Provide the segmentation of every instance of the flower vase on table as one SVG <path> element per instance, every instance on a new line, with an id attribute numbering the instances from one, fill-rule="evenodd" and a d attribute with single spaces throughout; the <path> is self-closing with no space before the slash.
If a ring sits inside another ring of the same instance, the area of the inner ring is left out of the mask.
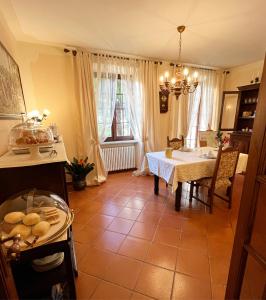
<path id="1" fill-rule="evenodd" d="M 227 135 L 223 136 L 223 131 L 222 133 L 219 129 L 216 136 L 217 145 L 218 147 L 223 146 L 221 147 L 225 147 L 229 146 L 230 140 L 230 139 Z"/>

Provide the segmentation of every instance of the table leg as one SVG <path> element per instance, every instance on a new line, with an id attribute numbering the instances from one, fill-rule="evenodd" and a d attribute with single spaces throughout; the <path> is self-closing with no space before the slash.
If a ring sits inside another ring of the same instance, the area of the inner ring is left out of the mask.
<path id="1" fill-rule="evenodd" d="M 175 201 L 175 209 L 176 211 L 180 211 L 181 202 L 182 190 L 182 182 L 178 182 L 178 186 L 176 190 Z"/>
<path id="2" fill-rule="evenodd" d="M 154 194 L 157 195 L 159 194 L 159 177 L 156 175 L 154 175 Z"/>

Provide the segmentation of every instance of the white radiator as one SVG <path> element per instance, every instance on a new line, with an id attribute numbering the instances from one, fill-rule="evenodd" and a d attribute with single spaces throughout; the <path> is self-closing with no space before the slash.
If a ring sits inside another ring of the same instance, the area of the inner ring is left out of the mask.
<path id="1" fill-rule="evenodd" d="M 102 146 L 102 153 L 106 168 L 109 171 L 114 171 L 132 169 L 136 167 L 135 143 L 131 143 L 133 144 L 121 145 L 114 145 L 110 146 L 106 145 Z"/>

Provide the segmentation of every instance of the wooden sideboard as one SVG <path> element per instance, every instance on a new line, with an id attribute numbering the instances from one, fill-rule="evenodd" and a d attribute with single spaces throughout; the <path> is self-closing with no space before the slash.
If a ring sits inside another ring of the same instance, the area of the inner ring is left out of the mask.
<path id="1" fill-rule="evenodd" d="M 249 148 L 251 137 L 251 133 L 247 132 L 248 133 L 236 132 L 232 132 L 234 133 L 230 133 L 230 145 L 234 147 L 238 147 L 240 152 L 248 154 L 249 150 Z"/>
<path id="2" fill-rule="evenodd" d="M 64 239 L 58 241 L 22 251 L 19 262 L 11 262 L 11 267 L 17 291 L 18 297 L 22 299 L 36 299 L 49 296 L 49 292 L 54 284 L 66 282 L 68 287 L 69 299 L 76 299 L 75 283 L 74 276 L 77 275 L 77 270 L 75 254 L 72 236 L 72 230 L 70 226 Z M 63 142 L 54 145 L 57 155 L 50 157 L 50 153 L 43 153 L 41 159 L 35 160 L 30 160 L 29 154 L 16 155 L 10 151 L 0 157 L 0 181 L 1 185 L 0 192 L 0 204 L 13 195 L 23 191 L 35 188 L 41 190 L 45 190 L 53 192 L 57 194 L 68 203 L 68 197 L 64 166 L 67 158 Z M 34 271 L 31 267 L 31 260 L 59 252 L 64 252 L 64 262 L 58 267 L 50 271 L 39 273 Z M 28 274 L 26 278 L 24 274 Z"/>

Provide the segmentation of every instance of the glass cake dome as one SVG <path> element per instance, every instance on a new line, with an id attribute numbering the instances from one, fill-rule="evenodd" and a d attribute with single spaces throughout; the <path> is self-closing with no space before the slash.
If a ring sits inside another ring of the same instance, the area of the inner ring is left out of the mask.
<path id="1" fill-rule="evenodd" d="M 11 237 L 14 237 L 19 234 L 21 238 L 19 242 L 21 249 L 25 249 L 45 244 L 58 239 L 63 235 L 72 223 L 74 217 L 73 213 L 69 208 L 66 202 L 58 195 L 52 192 L 34 189 L 24 191 L 9 198 L 0 205 L 0 235 L 3 239 Z M 6 249 L 12 246 L 13 241 L 9 240 L 4 245 Z"/>
<path id="2" fill-rule="evenodd" d="M 44 126 L 39 123 L 30 121 L 26 121 L 15 126 L 11 129 L 9 136 L 9 145 L 12 149 L 17 148 L 30 148 L 31 158 L 40 158 L 39 150 L 39 146 L 45 146 L 53 144 L 54 140 L 53 134 L 50 128 Z"/>

